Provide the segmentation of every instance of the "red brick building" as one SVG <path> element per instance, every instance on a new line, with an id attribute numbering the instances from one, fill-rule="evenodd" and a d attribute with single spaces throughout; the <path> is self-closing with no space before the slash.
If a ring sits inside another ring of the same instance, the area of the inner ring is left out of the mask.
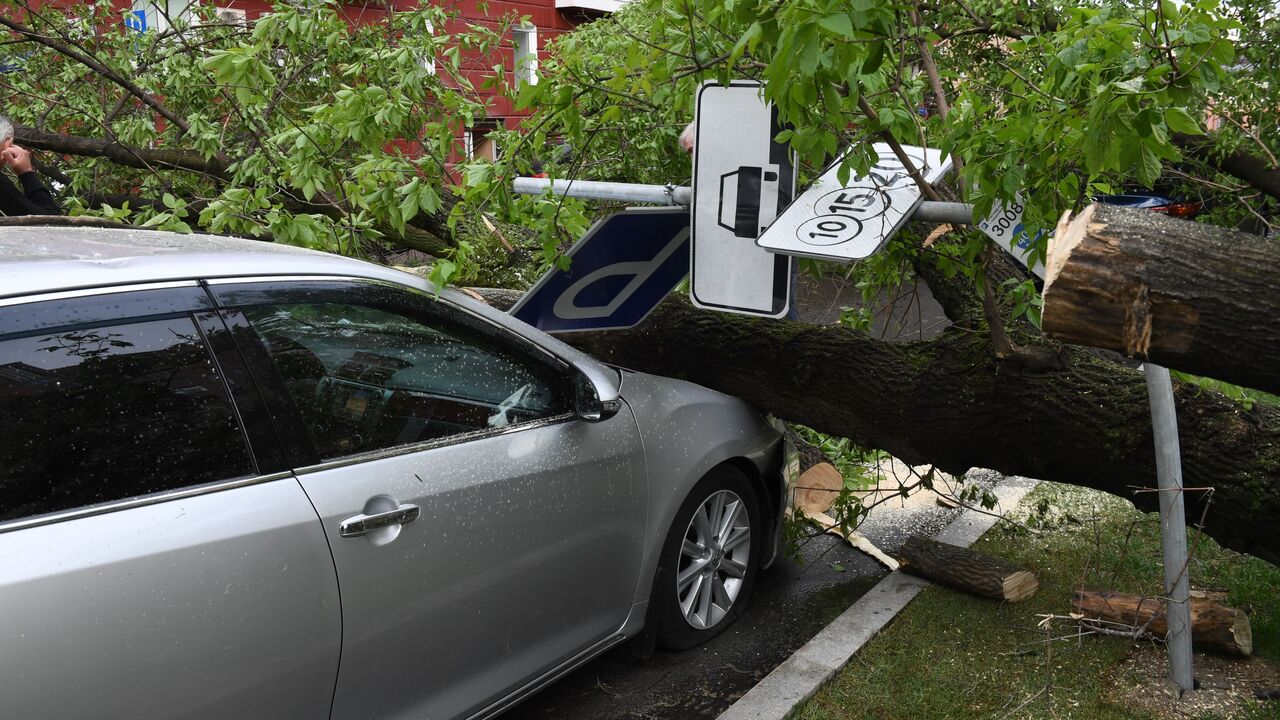
<path id="1" fill-rule="evenodd" d="M 492 75 L 491 67 L 501 64 L 508 76 L 518 78 L 523 82 L 536 82 L 538 61 L 551 39 L 579 25 L 616 11 L 627 0 L 434 0 L 436 4 L 458 17 L 452 22 L 506 29 L 511 38 L 490 54 L 467 59 L 468 79 L 487 100 L 487 119 L 473 131 L 465 132 L 462 139 L 465 154 L 492 157 L 496 148 L 485 137 L 487 130 L 502 126 L 513 129 L 530 111 L 516 111 L 510 102 L 494 90 L 481 88 L 485 77 Z M 138 30 L 166 29 L 170 18 L 181 18 L 195 2 L 212 3 L 226 21 L 250 24 L 263 14 L 271 12 L 273 3 L 269 0 L 117 0 L 126 16 L 126 23 Z M 388 12 L 411 9 L 431 0 L 360 0 L 341 3 L 341 13 L 353 26 L 384 21 Z M 512 17 L 527 18 L 525 23 L 518 25 L 509 21 Z"/>

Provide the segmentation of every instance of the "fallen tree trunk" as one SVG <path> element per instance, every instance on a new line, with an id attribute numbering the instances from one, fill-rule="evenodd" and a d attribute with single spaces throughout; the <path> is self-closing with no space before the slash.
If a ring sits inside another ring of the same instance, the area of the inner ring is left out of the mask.
<path id="1" fill-rule="evenodd" d="M 1043 330 L 1063 342 L 1106 348 L 1136 358 L 1270 392 L 1280 392 L 1280 299 L 1275 292 L 1280 272 L 1280 246 L 1256 236 L 1221 227 L 1175 219 L 1152 212 L 1095 204 L 1056 231 L 1049 248 L 1044 296 Z"/>
<path id="2" fill-rule="evenodd" d="M 884 342 L 845 328 L 760 319 L 694 309 L 682 295 L 667 298 L 641 325 L 625 331 L 565 334 L 562 338 L 607 361 L 644 371 L 687 379 L 743 398 L 776 416 L 888 452 L 910 464 L 929 464 L 957 476 L 973 466 L 1088 487 L 1126 497 L 1145 510 L 1157 509 L 1157 485 L 1146 384 L 1141 374 L 1082 348 L 1024 347 L 1005 360 L 995 359 L 985 333 L 955 325 L 933 340 L 907 344 Z M 1178 383 L 1174 389 L 1179 415 L 1188 523 L 1205 522 L 1205 532 L 1226 546 L 1280 563 L 1280 535 L 1273 526 L 1280 513 L 1280 411 L 1258 403 L 1250 411 L 1218 394 Z M 486 293 L 496 305 L 508 307 L 520 293 L 503 291 Z M 1211 505 L 1205 513 L 1209 487 L 1214 488 Z"/>
<path id="3" fill-rule="evenodd" d="M 907 539 L 897 556 L 902 570 L 959 590 L 1002 601 L 1017 602 L 1031 597 L 1038 590 L 1038 581 L 1034 574 L 1009 562 L 967 549 L 915 536 Z"/>
<path id="4" fill-rule="evenodd" d="M 1168 633 L 1165 599 L 1108 591 L 1079 591 L 1074 593 L 1071 603 L 1073 611 L 1083 615 L 1086 620 L 1100 620 L 1127 626 L 1162 641 Z M 1194 649 L 1230 655 L 1247 656 L 1253 652 L 1251 626 L 1248 616 L 1241 610 L 1228 607 L 1205 599 L 1191 598 L 1192 642 Z"/>

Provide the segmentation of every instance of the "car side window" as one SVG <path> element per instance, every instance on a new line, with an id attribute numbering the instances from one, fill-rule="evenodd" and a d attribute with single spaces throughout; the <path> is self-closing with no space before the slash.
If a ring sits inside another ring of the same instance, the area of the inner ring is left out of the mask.
<path id="1" fill-rule="evenodd" d="M 255 474 L 249 452 L 222 378 L 193 320 L 186 316 L 136 323 L 44 332 L 0 339 L 0 514 L 2 521 Z"/>
<path id="2" fill-rule="evenodd" d="M 567 413 L 571 404 L 556 371 L 472 331 L 436 319 L 424 320 L 399 311 L 364 305 L 320 302 L 265 305 L 242 308 L 247 319 L 262 341 L 303 418 L 323 459 L 526 423 Z"/>

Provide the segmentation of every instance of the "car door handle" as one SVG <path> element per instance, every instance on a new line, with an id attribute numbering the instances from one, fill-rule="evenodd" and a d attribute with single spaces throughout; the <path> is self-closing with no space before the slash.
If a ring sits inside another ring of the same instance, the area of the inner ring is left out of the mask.
<path id="1" fill-rule="evenodd" d="M 363 536 L 375 530 L 394 525 L 403 525 L 412 522 L 420 516 L 420 510 L 418 506 L 411 504 L 403 504 L 392 510 L 371 514 L 359 514 L 346 519 L 340 524 L 339 529 L 340 536 L 346 538 Z"/>

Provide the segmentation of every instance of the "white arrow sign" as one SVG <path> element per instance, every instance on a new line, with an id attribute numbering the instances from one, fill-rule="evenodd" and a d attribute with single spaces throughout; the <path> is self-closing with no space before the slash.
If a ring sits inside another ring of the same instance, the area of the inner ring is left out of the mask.
<path id="1" fill-rule="evenodd" d="M 833 164 L 760 235 L 756 244 L 771 252 L 845 262 L 862 259 L 874 254 L 907 220 L 922 200 L 922 195 L 915 182 L 887 144 L 877 143 L 874 147 L 879 159 L 866 176 L 850 178 L 848 184 L 841 185 L 837 178 L 840 160 Z M 928 183 L 939 181 L 951 168 L 951 161 L 937 150 L 913 146 L 903 146 L 906 153 Z"/>

